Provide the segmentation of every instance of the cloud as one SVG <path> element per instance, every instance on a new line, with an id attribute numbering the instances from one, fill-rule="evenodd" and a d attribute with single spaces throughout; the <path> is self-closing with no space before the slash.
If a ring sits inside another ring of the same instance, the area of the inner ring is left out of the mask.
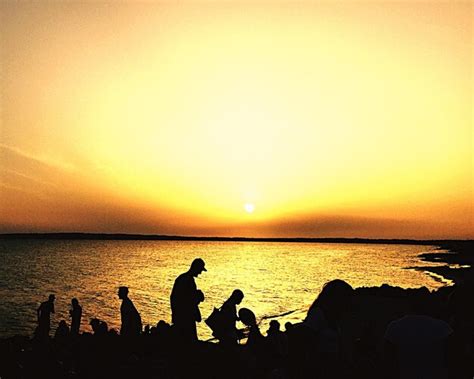
<path id="1" fill-rule="evenodd" d="M 51 169 L 58 169 L 68 171 L 73 171 L 77 168 L 73 164 L 63 161 L 56 160 L 48 157 L 44 155 L 35 155 L 15 147 L 0 143 L 0 165 L 4 167 L 13 165 L 23 162 L 21 163 L 29 162 L 28 165 L 36 167 L 37 166 L 43 166 L 47 167 Z"/>

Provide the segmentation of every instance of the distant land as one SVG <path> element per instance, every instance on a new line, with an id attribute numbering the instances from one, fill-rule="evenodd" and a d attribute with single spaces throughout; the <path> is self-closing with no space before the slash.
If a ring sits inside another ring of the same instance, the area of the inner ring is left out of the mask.
<path id="1" fill-rule="evenodd" d="M 0 239 L 44 239 L 67 240 L 158 240 L 181 241 L 211 241 L 234 242 L 276 242 L 313 243 L 347 243 L 370 244 L 390 244 L 441 245 L 450 244 L 458 242 L 471 242 L 474 240 L 426 240 L 404 239 L 381 239 L 359 238 L 263 238 L 241 237 L 214 237 L 210 236 L 206 237 L 190 236 L 164 235 L 136 234 L 123 234 L 83 233 L 76 232 L 72 233 L 10 233 L 0 234 Z"/>

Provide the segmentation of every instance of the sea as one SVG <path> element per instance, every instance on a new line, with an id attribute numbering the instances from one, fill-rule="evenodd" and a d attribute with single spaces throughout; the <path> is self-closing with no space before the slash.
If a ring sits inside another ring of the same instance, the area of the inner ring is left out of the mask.
<path id="1" fill-rule="evenodd" d="M 69 313 L 71 298 L 77 298 L 84 309 L 81 330 L 90 331 L 89 320 L 94 317 L 106 321 L 110 328 L 120 329 L 120 301 L 117 296 L 118 286 L 128 286 L 130 297 L 141 314 L 144 325 L 156 325 L 159 320 L 171 321 L 169 297 L 175 278 L 187 270 L 193 259 L 199 257 L 205 260 L 207 271 L 196 278 L 197 287 L 205 293 L 205 301 L 199 305 L 204 320 L 215 307 L 220 307 L 235 289 L 241 289 L 245 296 L 240 306 L 250 308 L 262 322 L 261 327 L 264 332 L 269 320 L 276 319 L 283 325 L 286 321 L 295 322 L 303 320 L 307 310 L 326 282 L 336 278 L 345 280 L 354 287 L 377 286 L 385 283 L 405 288 L 426 287 L 433 290 L 451 283 L 443 278 L 415 268 L 437 264 L 419 261 L 419 254 L 436 251 L 437 246 L 415 245 L 318 243 L 167 241 L 58 240 L 19 240 L 0 240 L 0 338 L 15 335 L 32 335 L 36 324 L 36 309 L 52 293 L 56 295 L 55 312 L 52 318 L 53 331 L 61 319 L 70 322 Z M 202 321 L 198 326 L 199 337 L 204 340 L 211 339 L 211 332 Z"/>

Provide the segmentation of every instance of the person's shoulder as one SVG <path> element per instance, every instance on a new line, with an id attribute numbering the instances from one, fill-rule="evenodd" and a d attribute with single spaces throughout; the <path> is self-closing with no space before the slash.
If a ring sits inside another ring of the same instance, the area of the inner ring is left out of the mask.
<path id="1" fill-rule="evenodd" d="M 175 280 L 175 282 L 182 282 L 186 281 L 190 279 L 190 274 L 187 272 L 185 272 L 179 275 L 178 276 Z"/>
<path id="2" fill-rule="evenodd" d="M 445 321 L 441 319 L 433 318 L 431 320 L 433 327 L 437 332 L 437 333 L 440 338 L 444 338 L 448 336 L 453 333 L 453 331 L 450 325 Z"/>
<path id="3" fill-rule="evenodd" d="M 226 300 L 222 305 L 220 309 L 222 313 L 223 312 L 226 313 L 230 312 L 235 311 L 236 308 L 229 302 L 231 301 Z"/>
<path id="4" fill-rule="evenodd" d="M 305 326 L 309 327 L 310 328 L 315 331 L 319 331 L 328 327 L 327 323 L 323 310 L 319 307 L 315 307 L 310 309 L 304 321 Z"/>
<path id="5" fill-rule="evenodd" d="M 392 343 L 396 344 L 398 341 L 400 336 L 400 332 L 401 324 L 403 324 L 403 319 L 395 319 L 388 323 L 384 335 L 384 339 Z"/>

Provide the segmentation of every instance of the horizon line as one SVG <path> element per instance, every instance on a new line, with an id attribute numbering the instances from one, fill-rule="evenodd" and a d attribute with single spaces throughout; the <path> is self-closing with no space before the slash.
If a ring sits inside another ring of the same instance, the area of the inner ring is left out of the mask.
<path id="1" fill-rule="evenodd" d="M 221 237 L 223 236 L 189 236 L 158 234 L 112 233 L 72 232 L 21 232 L 17 233 L 0 233 L 0 239 L 49 239 L 64 240 L 68 239 L 79 240 L 153 240 L 186 241 L 209 241 L 232 242 L 283 242 L 306 243 L 357 243 L 390 244 L 415 244 L 424 245 L 457 242 L 474 242 L 474 239 L 421 239 L 399 238 L 376 238 L 354 237 L 255 237 L 233 236 Z"/>

